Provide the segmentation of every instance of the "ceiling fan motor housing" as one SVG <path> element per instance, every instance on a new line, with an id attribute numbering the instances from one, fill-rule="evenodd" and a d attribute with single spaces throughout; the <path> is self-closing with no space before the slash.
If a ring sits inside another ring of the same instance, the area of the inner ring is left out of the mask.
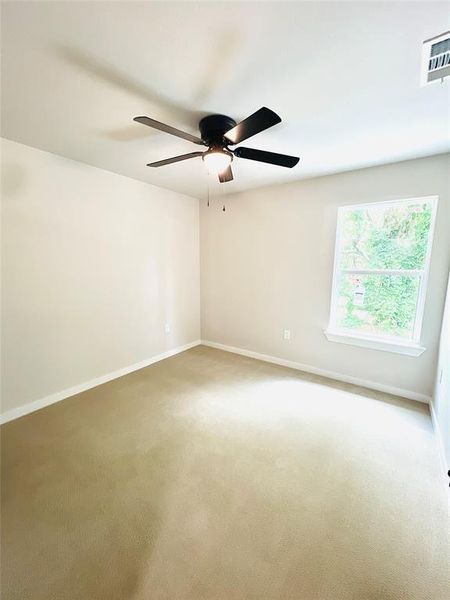
<path id="1" fill-rule="evenodd" d="M 231 142 L 225 138 L 225 133 L 236 126 L 236 122 L 231 118 L 227 116 L 218 114 L 214 114 L 205 117 L 200 121 L 199 126 L 202 140 L 210 147 L 221 147 L 225 146 Z"/>

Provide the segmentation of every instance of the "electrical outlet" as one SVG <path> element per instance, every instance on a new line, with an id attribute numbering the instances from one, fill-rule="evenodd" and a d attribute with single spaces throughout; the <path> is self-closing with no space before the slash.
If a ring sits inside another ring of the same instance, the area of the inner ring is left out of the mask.
<path id="1" fill-rule="evenodd" d="M 164 330 L 166 334 L 170 333 L 171 330 L 170 325 L 169 323 L 165 323 L 165 325 Z"/>
<path id="2" fill-rule="evenodd" d="M 286 340 L 291 340 L 291 330 L 289 329 L 284 329 L 283 332 L 283 339 Z"/>

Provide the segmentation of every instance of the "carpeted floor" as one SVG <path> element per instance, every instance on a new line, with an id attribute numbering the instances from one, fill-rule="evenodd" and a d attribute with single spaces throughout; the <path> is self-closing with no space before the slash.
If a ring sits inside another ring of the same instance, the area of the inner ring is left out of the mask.
<path id="1" fill-rule="evenodd" d="M 201 346 L 2 426 L 3 472 L 2 600 L 448 600 L 450 596 L 447 503 L 427 406 L 338 383 Z"/>

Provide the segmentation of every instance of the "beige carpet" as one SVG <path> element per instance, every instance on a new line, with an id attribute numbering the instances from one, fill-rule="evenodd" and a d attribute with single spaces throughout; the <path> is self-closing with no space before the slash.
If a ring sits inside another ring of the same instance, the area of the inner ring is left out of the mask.
<path id="1" fill-rule="evenodd" d="M 5 425 L 2 429 L 3 465 L 3 600 L 446 600 L 450 597 L 447 504 L 427 407 L 420 404 L 345 385 L 208 348 L 199 347 Z"/>

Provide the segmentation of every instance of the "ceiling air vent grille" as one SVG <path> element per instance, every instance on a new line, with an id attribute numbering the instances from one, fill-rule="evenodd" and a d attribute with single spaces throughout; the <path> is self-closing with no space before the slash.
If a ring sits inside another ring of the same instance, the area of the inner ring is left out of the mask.
<path id="1" fill-rule="evenodd" d="M 422 86 L 437 80 L 441 80 L 450 75 L 450 31 L 425 41 L 423 44 L 422 65 Z"/>

